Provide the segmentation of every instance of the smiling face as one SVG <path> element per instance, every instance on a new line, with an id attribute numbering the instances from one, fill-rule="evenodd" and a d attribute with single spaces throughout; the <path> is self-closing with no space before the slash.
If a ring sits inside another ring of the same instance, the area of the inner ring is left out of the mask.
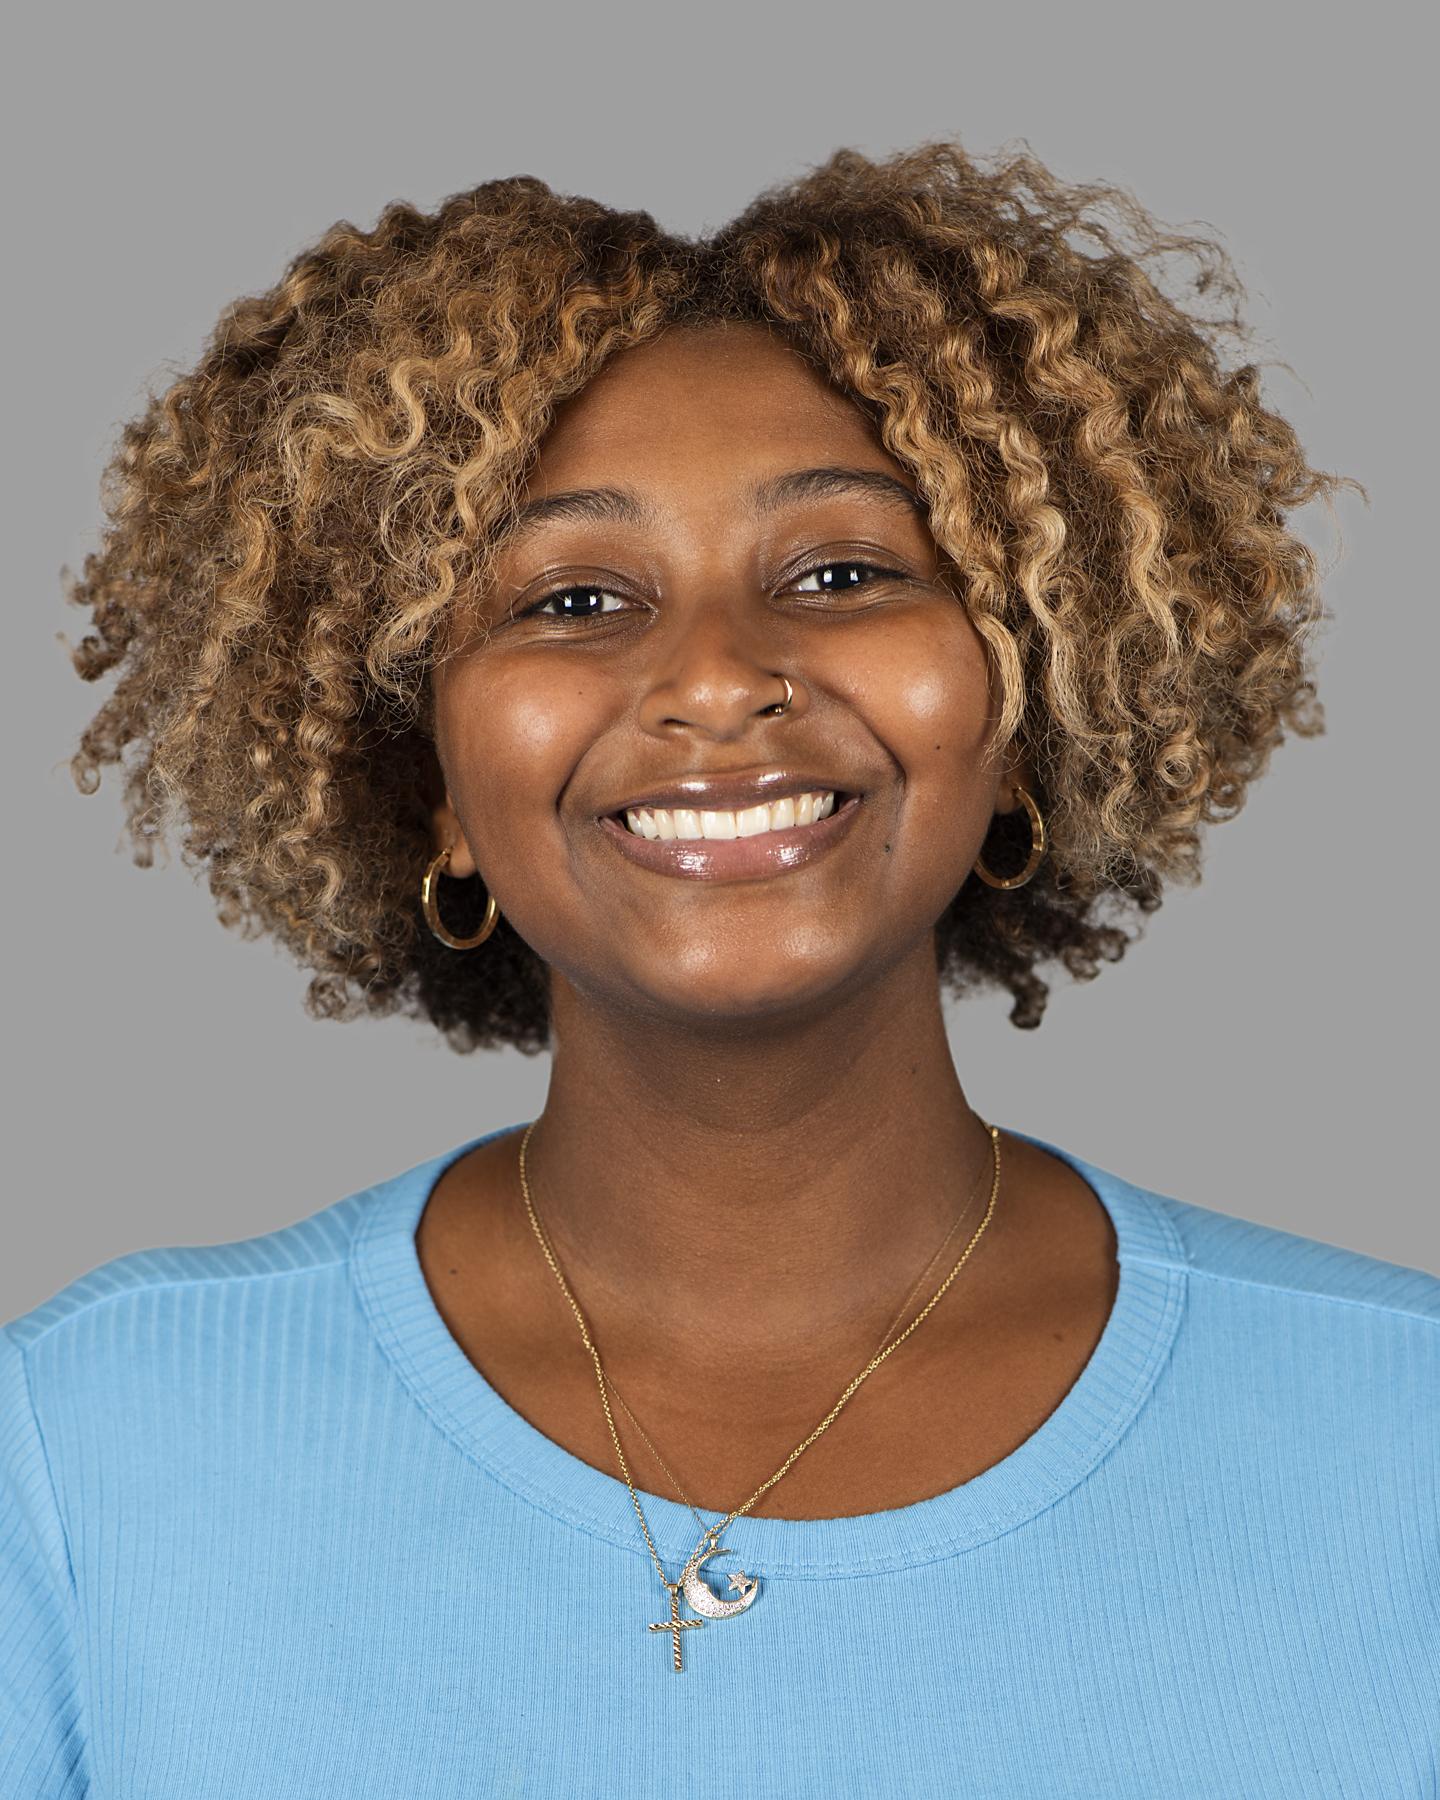
<path id="1" fill-rule="evenodd" d="M 536 510 L 505 545 L 481 610 L 490 628 L 435 670 L 436 745 L 446 796 L 434 813 L 434 848 L 454 844 L 447 875 L 480 873 L 503 914 L 551 969 L 551 979 L 594 1002 L 695 1023 L 752 1020 L 823 1005 L 917 954 L 933 959 L 932 927 L 972 869 L 994 810 L 1012 805 L 1008 766 L 981 763 L 995 717 L 984 646 L 941 568 L 911 474 L 886 451 L 865 414 L 763 326 L 739 324 L 674 330 L 620 356 L 560 409 L 541 446 L 524 499 Z M 671 810 L 655 819 L 661 838 L 630 836 L 614 814 L 628 802 L 673 793 L 696 813 L 741 810 L 740 840 L 671 842 L 662 834 L 694 825 Z M 830 818 L 749 836 L 767 815 L 746 810 L 770 785 L 836 791 Z M 741 791 L 705 792 L 705 781 L 736 776 Z"/>

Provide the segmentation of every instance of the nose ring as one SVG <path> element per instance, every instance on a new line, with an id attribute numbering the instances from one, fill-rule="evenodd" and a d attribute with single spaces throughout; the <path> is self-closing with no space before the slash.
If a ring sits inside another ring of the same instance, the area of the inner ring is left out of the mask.
<path id="1" fill-rule="evenodd" d="M 793 701 L 793 688 L 788 678 L 781 674 L 780 678 L 786 687 L 786 695 L 784 700 L 773 704 L 764 710 L 776 714 L 783 713 L 788 710 Z"/>

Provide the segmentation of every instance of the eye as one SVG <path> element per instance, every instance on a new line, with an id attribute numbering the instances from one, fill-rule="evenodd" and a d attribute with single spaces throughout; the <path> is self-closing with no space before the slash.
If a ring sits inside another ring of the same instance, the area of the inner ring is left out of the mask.
<path id="1" fill-rule="evenodd" d="M 579 583 L 552 590 L 542 595 L 521 610 L 515 617 L 544 616 L 557 620 L 586 622 L 611 616 L 627 608 L 620 594 L 596 584 Z M 791 585 L 800 591 L 825 593 L 854 592 L 880 581 L 910 579 L 902 571 L 856 559 L 839 559 L 811 566 Z M 816 578 L 819 585 L 807 588 L 803 585 Z M 607 600 L 616 602 L 613 606 L 605 605 Z"/>
<path id="2" fill-rule="evenodd" d="M 880 579 L 906 579 L 904 572 L 856 559 L 840 559 L 812 566 L 799 577 L 794 585 L 803 591 L 814 592 L 851 592 L 873 584 L 867 577 L 876 577 Z M 802 585 L 811 581 L 815 576 L 820 578 L 818 586 L 806 588 Z"/>
<path id="3" fill-rule="evenodd" d="M 545 609 L 560 602 L 562 610 L 549 613 L 549 617 L 556 619 L 585 621 L 611 615 L 617 608 L 608 608 L 603 604 L 607 599 L 619 601 L 618 594 L 594 584 L 581 583 L 551 591 L 528 605 L 516 617 L 525 617 L 542 614 Z M 567 608 L 572 601 L 577 602 L 572 610 Z"/>

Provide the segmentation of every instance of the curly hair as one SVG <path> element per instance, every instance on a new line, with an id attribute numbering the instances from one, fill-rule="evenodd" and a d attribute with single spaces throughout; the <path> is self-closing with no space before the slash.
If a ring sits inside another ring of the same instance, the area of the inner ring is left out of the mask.
<path id="1" fill-rule="evenodd" d="M 764 190 L 730 224 L 694 239 L 522 174 L 452 194 L 429 213 L 395 200 L 369 232 L 341 220 L 291 260 L 276 286 L 225 308 L 196 363 L 123 427 L 102 479 L 105 531 L 65 598 L 92 611 L 94 629 L 68 651 L 82 679 L 119 674 L 70 761 L 80 791 L 95 792 L 103 763 L 121 763 L 133 860 L 146 867 L 175 818 L 184 862 L 207 873 L 223 924 L 276 937 L 311 975 L 304 1007 L 313 1018 L 403 1012 L 430 1020 L 459 1051 L 507 1043 L 532 1054 L 550 1043 L 546 966 L 503 919 L 481 953 L 457 956 L 425 927 L 418 900 L 434 804 L 433 672 L 458 606 L 483 587 L 554 409 L 617 354 L 674 326 L 763 322 L 860 407 L 927 503 L 932 534 L 998 673 L 1003 700 L 994 749 L 1018 740 L 1034 770 L 1051 850 L 1028 885 L 1007 891 L 967 880 L 936 925 L 937 974 L 951 989 L 1006 988 L 1015 1026 L 1038 1026 L 1049 990 L 1036 967 L 1051 958 L 1081 980 L 1121 957 L 1170 881 L 1199 881 L 1201 824 L 1232 816 L 1285 734 L 1324 730 L 1306 653 L 1323 608 L 1314 555 L 1288 525 L 1287 509 L 1356 482 L 1310 468 L 1292 426 L 1261 402 L 1258 365 L 1224 367 L 1222 339 L 1251 335 L 1236 311 L 1244 290 L 1218 242 L 1165 231 L 1123 188 L 1060 182 L 1020 141 L 986 161 L 939 140 L 880 161 L 843 148 L 799 178 Z M 1018 867 L 1029 843 L 1024 812 L 997 817 L 982 854 L 991 870 Z M 1189 308 L 1162 291 L 1161 264 L 1191 259 Z M 471 930 L 474 912 L 447 898 L 449 928 Z"/>

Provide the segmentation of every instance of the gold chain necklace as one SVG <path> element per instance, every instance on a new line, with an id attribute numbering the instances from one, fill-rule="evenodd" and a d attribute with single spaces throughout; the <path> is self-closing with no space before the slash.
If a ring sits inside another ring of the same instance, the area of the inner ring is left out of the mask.
<path id="1" fill-rule="evenodd" d="M 917 1292 L 935 1264 L 941 1257 L 972 1208 L 975 1191 L 980 1185 L 981 1175 L 977 1175 L 966 1203 L 950 1226 L 945 1238 L 924 1267 L 877 1341 L 877 1352 L 886 1342 L 890 1333 L 907 1311 Z M 610 1393 L 627 1415 L 657 1463 L 688 1508 L 703 1533 L 709 1529 L 693 1501 L 665 1460 L 607 1371 L 605 1378 Z"/>
<path id="2" fill-rule="evenodd" d="M 569 1287 L 537 1217 L 526 1174 L 526 1152 L 538 1118 L 525 1129 L 520 1145 L 519 1170 L 522 1192 L 533 1231 L 577 1321 L 595 1371 L 607 1424 L 651 1558 L 670 1599 L 670 1618 L 647 1626 L 651 1632 L 669 1632 L 673 1639 L 673 1668 L 682 1670 L 681 1633 L 711 1620 L 733 1617 L 750 1607 L 759 1592 L 759 1582 L 740 1569 L 729 1578 L 740 1597 L 732 1601 L 721 1600 L 698 1575 L 704 1563 L 727 1550 L 719 1541 L 723 1531 L 784 1476 L 801 1454 L 820 1437 L 860 1385 L 919 1325 L 939 1301 L 975 1247 L 993 1215 L 1000 1184 L 1000 1144 L 998 1127 L 986 1125 L 992 1141 L 993 1173 L 987 1213 L 959 1259 L 924 1308 L 900 1335 L 880 1349 L 852 1381 L 818 1427 L 790 1453 L 781 1466 L 743 1503 L 718 1524 L 707 1528 L 676 1581 L 668 1580 L 639 1501 L 609 1403 L 608 1380 L 581 1309 Z M 699 1617 L 682 1619 L 679 1610 L 681 1593 Z"/>

